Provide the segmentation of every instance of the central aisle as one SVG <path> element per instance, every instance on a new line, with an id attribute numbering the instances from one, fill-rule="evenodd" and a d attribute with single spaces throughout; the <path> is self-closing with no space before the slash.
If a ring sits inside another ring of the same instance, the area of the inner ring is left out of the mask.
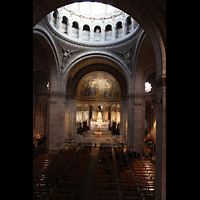
<path id="1" fill-rule="evenodd" d="M 77 200 L 88 200 L 92 199 L 93 190 L 94 186 L 94 182 L 96 170 L 96 168 L 98 160 L 99 148 L 97 147 L 92 147 L 92 149 L 86 171 L 82 180 L 81 189 L 78 195 L 78 196 Z"/>

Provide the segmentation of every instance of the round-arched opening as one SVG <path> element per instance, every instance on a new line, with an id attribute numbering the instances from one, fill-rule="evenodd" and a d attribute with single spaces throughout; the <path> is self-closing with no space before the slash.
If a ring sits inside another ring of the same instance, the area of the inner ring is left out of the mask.
<path id="1" fill-rule="evenodd" d="M 97 111 L 102 112 L 103 110 L 103 106 L 99 105 L 101 106 L 97 106 Z"/>
<path id="2" fill-rule="evenodd" d="M 93 45 L 98 45 L 101 41 L 101 45 L 104 44 L 104 45 L 118 42 L 122 40 L 127 39 L 135 33 L 136 33 L 139 28 L 139 24 L 130 16 L 128 14 L 117 8 L 107 4 L 96 2 L 77 2 L 58 8 L 47 15 L 47 22 L 53 33 L 56 35 L 55 32 L 60 34 L 64 39 L 70 40 L 74 42 Z M 92 30 L 93 34 L 86 33 L 86 31 L 89 32 Z M 80 27 L 84 28 L 80 32 Z M 106 28 L 104 24 L 108 24 Z"/>
<path id="3" fill-rule="evenodd" d="M 104 100 L 108 101 L 109 99 L 112 100 L 120 99 L 121 95 L 121 88 L 119 83 L 115 77 L 109 73 L 104 71 L 93 71 L 95 72 L 91 72 L 82 77 L 77 86 L 76 91 L 76 97 L 82 99 L 92 101 L 100 100 L 104 101 Z"/>
<path id="4" fill-rule="evenodd" d="M 121 87 L 117 79 L 111 74 L 107 72 L 103 71 L 93 71 L 84 75 L 79 81 L 76 88 L 76 118 L 77 126 L 83 127 L 87 125 L 87 129 L 94 131 L 109 131 L 112 126 L 116 127 L 117 123 L 119 125 L 121 121 Z M 116 130 L 116 132 L 112 134 L 119 134 Z"/>

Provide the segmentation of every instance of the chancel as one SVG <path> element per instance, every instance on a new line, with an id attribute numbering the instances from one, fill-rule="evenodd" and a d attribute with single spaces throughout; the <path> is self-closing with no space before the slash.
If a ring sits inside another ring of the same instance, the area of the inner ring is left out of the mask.
<path id="1" fill-rule="evenodd" d="M 91 119 L 90 122 L 90 130 L 108 130 L 109 125 L 108 118 L 106 121 L 106 118 L 103 122 L 102 115 L 103 108 L 102 106 L 98 106 L 97 109 L 97 119 L 95 120 L 96 119 Z"/>
<path id="2" fill-rule="evenodd" d="M 165 200 L 166 188 L 166 129 L 166 57 L 165 38 L 166 34 L 165 17 L 165 0 L 151 0 L 151 3 L 138 0 L 112 1 L 108 0 L 93 2 L 77 2 L 65 0 L 65 6 L 62 0 L 33 0 L 33 148 L 34 152 L 33 171 L 33 181 L 34 199 L 84 199 L 89 200 L 96 199 L 112 199 L 120 200 L 134 198 L 139 200 L 146 199 Z M 128 156 L 130 162 L 126 161 Z"/>

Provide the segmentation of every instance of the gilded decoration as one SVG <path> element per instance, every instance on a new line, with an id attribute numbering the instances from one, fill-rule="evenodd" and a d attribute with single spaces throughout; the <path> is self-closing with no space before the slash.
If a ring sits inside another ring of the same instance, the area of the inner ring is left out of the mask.
<path id="1" fill-rule="evenodd" d="M 116 98 L 120 98 L 121 93 L 121 89 L 119 84 L 116 78 L 110 74 L 106 72 L 100 71 L 94 71 L 96 72 L 91 72 L 85 75 L 79 82 L 77 88 L 77 96 L 82 97 L 84 97 L 90 99 L 105 99 L 112 98 L 112 99 Z"/>

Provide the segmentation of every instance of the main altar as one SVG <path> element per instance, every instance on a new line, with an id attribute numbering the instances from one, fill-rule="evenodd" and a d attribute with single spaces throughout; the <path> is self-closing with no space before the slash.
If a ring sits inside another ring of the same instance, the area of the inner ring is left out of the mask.
<path id="1" fill-rule="evenodd" d="M 92 118 L 90 121 L 90 130 L 108 130 L 109 126 L 109 122 L 108 120 L 104 120 L 103 122 L 102 117 L 102 113 L 100 112 L 98 112 L 97 116 L 97 120 L 93 120 Z"/>

